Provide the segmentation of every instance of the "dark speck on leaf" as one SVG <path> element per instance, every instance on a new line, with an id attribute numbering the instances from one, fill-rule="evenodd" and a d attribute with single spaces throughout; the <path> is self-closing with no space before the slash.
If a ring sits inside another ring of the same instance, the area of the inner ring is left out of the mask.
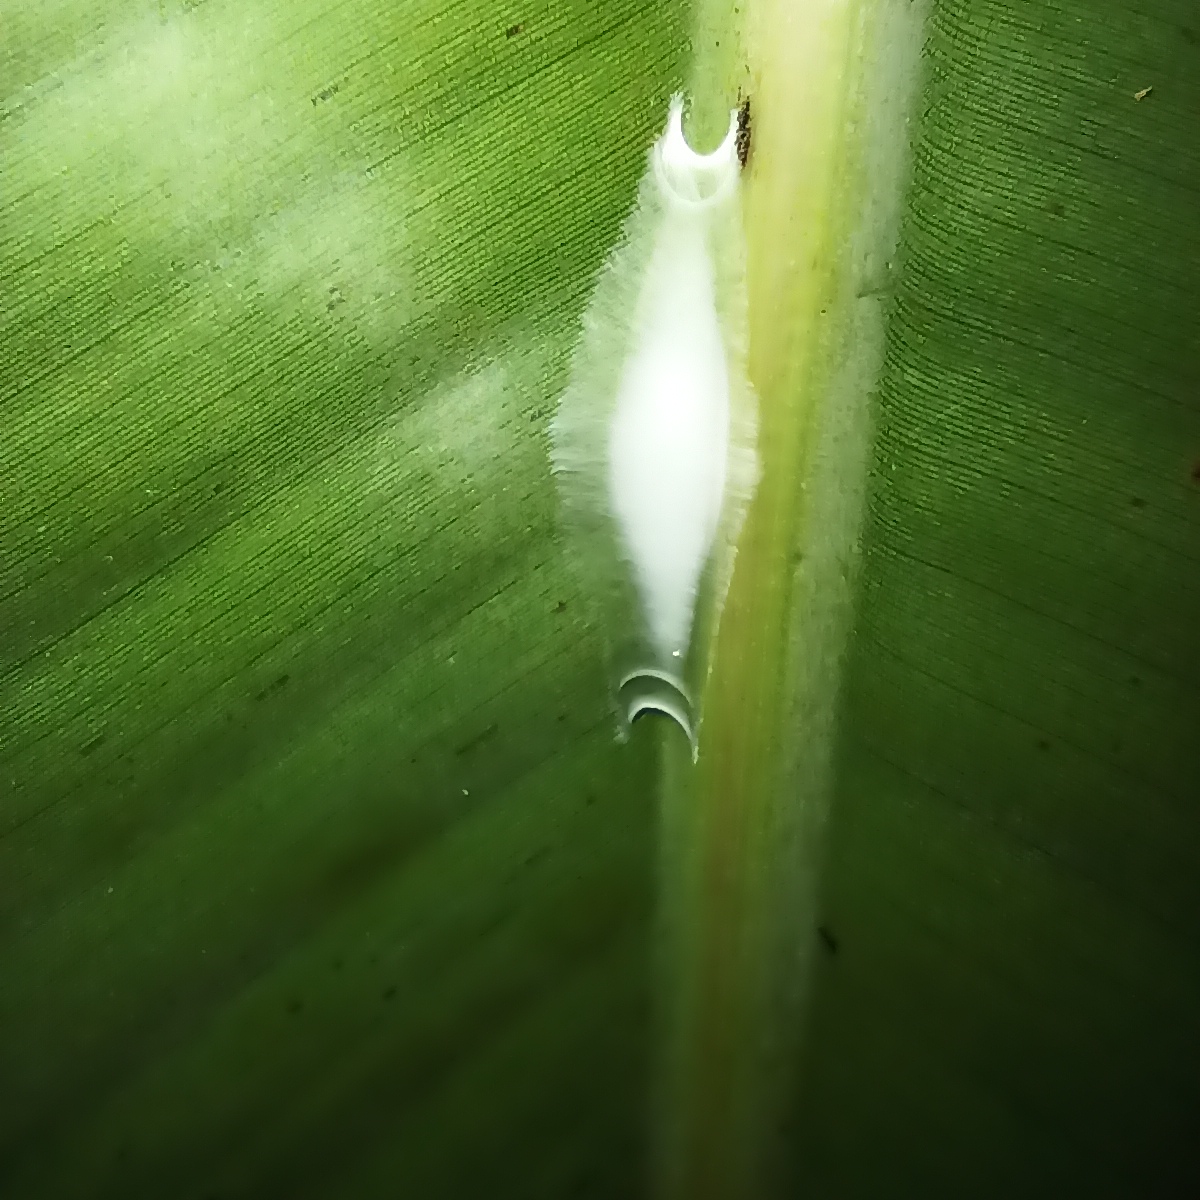
<path id="1" fill-rule="evenodd" d="M 516 23 L 508 27 L 505 32 L 506 39 L 511 39 L 519 35 L 524 29 L 523 23 Z"/>
<path id="2" fill-rule="evenodd" d="M 454 753 L 457 757 L 465 756 L 482 745 L 493 737 L 498 731 L 498 724 L 493 723 L 475 735 L 455 748 Z"/>
<path id="3" fill-rule="evenodd" d="M 832 931 L 825 925 L 819 925 L 817 932 L 826 951 L 831 955 L 837 956 L 839 949 L 839 941 Z"/>
<path id="4" fill-rule="evenodd" d="M 751 148 L 751 109 L 750 98 L 743 99 L 738 110 L 737 127 L 735 146 L 740 166 L 744 169 L 747 164 Z"/>
<path id="5" fill-rule="evenodd" d="M 257 701 L 261 701 L 278 691 L 287 685 L 290 680 L 290 675 L 287 673 L 283 673 L 258 693 L 255 698 Z"/>
<path id="6" fill-rule="evenodd" d="M 1131 506 L 1138 509 L 1145 507 L 1146 501 L 1140 497 L 1135 496 L 1130 499 Z"/>
<path id="7" fill-rule="evenodd" d="M 287 1003 L 287 1011 L 289 1015 L 296 1016 L 303 1010 L 303 1003 L 300 999 L 294 998 Z"/>
<path id="8" fill-rule="evenodd" d="M 91 739 L 81 747 L 79 752 L 82 757 L 87 757 L 102 746 L 106 740 L 106 735 L 102 733 Z"/>
<path id="9" fill-rule="evenodd" d="M 397 993 L 397 989 L 396 985 L 389 985 L 384 991 L 382 995 L 383 1000 L 388 1001 L 394 998 Z"/>

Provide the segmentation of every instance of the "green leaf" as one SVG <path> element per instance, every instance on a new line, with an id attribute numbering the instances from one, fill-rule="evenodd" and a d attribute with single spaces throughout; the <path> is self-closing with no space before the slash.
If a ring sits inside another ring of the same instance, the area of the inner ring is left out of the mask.
<path id="1" fill-rule="evenodd" d="M 1006 5 L 981 1 L 934 5 L 912 189 L 903 219 L 899 279 L 880 390 L 861 589 L 849 667 L 821 916 L 838 949 L 820 948 L 797 1134 L 802 1193 L 846 1196 L 1189 1195 L 1200 1182 L 1189 1143 L 1200 1101 L 1200 827 L 1196 773 L 1200 704 L 1200 514 L 1196 291 L 1200 273 L 1200 156 L 1189 124 L 1200 100 L 1195 12 L 1188 4 Z"/>
<path id="2" fill-rule="evenodd" d="M 749 975 L 721 967 L 692 993 L 745 1021 L 765 1012 L 779 1054 L 759 1071 L 743 1024 L 723 1032 L 724 1064 L 701 1054 L 715 1160 L 744 1165 L 769 1147 L 799 1194 L 830 1196 L 1192 1195 L 1200 1185 L 1191 1145 L 1200 1098 L 1200 833 L 1195 745 L 1200 724 L 1200 414 L 1195 287 L 1200 274 L 1200 24 L 1185 2 L 1030 5 L 934 0 L 895 264 L 866 298 L 880 315 L 878 380 L 837 375 L 847 344 L 819 330 L 824 293 L 844 334 L 860 207 L 827 208 L 831 196 L 883 195 L 903 164 L 841 122 L 871 29 L 886 5 L 845 6 L 842 59 L 800 66 L 775 6 L 473 5 L 145 0 L 8 7 L 0 66 L 0 1186 L 7 1196 L 628 1196 L 644 1186 L 653 1044 L 654 913 L 706 939 L 725 921 Z M 800 408 L 775 411 L 774 466 L 717 646 L 709 754 L 692 777 L 651 723 L 615 744 L 600 639 L 563 554 L 545 437 L 594 276 L 617 235 L 670 94 L 687 83 L 699 137 L 753 85 L 759 246 L 783 279 L 784 302 L 756 325 L 764 370 Z M 735 906 L 691 904 L 687 842 L 721 797 L 764 815 L 739 865 L 752 885 Z M 796 282 L 779 224 L 797 210 L 822 215 L 817 288 Z M 836 419 L 869 392 L 874 439 L 865 489 L 837 467 L 867 452 L 866 427 Z M 826 136 L 835 183 L 802 172 L 797 145 Z"/>

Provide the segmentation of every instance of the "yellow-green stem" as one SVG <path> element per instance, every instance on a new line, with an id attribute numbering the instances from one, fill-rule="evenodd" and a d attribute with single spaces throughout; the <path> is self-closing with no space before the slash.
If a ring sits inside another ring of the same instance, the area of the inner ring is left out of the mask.
<path id="1" fill-rule="evenodd" d="M 867 398 L 881 352 L 887 259 L 903 172 L 904 108 L 916 67 L 921 12 L 906 0 L 758 0 L 726 15 L 726 31 L 709 11 L 697 36 L 696 123 L 704 127 L 741 92 L 751 99 L 753 135 L 744 196 L 748 259 L 751 378 L 758 394 L 761 482 L 741 537 L 704 696 L 699 763 L 693 768 L 681 746 L 665 743 L 662 832 L 663 1040 L 657 1192 L 665 1200 L 758 1200 L 780 1189 L 789 1097 L 794 1088 L 807 960 L 813 939 L 819 834 L 825 806 L 839 661 L 846 620 L 870 426 Z"/>

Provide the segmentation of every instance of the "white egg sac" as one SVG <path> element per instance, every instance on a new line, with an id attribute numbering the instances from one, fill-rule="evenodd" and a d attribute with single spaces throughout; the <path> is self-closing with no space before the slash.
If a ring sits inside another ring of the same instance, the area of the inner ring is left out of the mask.
<path id="1" fill-rule="evenodd" d="M 589 305 L 570 383 L 552 427 L 553 460 L 575 529 L 614 654 L 615 681 L 624 724 L 646 708 L 658 708 L 678 720 L 695 743 L 698 722 L 692 700 L 706 669 L 692 645 L 702 581 L 710 580 L 713 617 L 719 614 L 738 528 L 756 479 L 753 397 L 744 374 L 744 293 L 736 112 L 721 147 L 706 156 L 690 150 L 682 133 L 682 100 L 672 100 L 666 131 L 653 147 L 638 201 Z"/>

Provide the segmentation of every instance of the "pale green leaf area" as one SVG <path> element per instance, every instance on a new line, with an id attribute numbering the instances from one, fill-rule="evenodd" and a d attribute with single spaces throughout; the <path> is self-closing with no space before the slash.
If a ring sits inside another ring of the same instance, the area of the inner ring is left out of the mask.
<path id="1" fill-rule="evenodd" d="M 672 91 L 695 76 L 688 4 L 530 4 L 50 0 L 0 11 L 0 1196 L 35 1197 L 627 1197 L 645 1190 L 660 729 L 640 721 L 628 746 L 614 743 L 601 642 L 564 553 L 545 436 L 593 280 L 620 228 Z M 792 1135 L 797 1197 L 1193 1196 L 1200 1187 L 1200 541 L 1200 138 L 1200 21 L 1188 0 L 1030 3 L 942 0 L 933 5 L 890 308 L 837 754 Z"/>

